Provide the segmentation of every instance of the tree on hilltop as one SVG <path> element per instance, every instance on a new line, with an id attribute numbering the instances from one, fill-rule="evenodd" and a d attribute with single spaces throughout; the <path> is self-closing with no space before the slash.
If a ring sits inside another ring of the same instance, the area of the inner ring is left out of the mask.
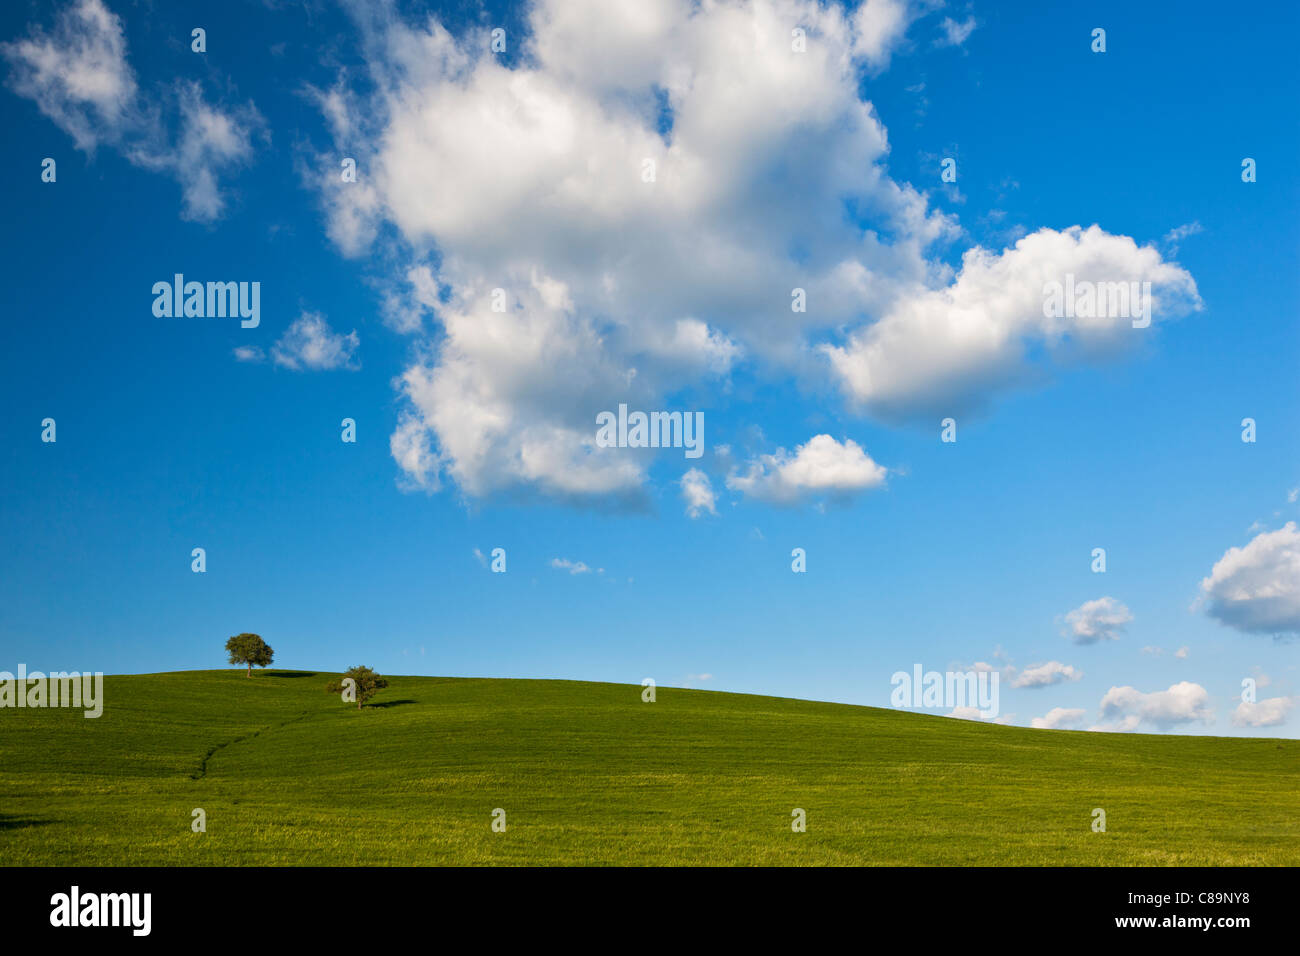
<path id="1" fill-rule="evenodd" d="M 337 680 L 331 683 L 326 689 L 332 693 L 341 693 L 345 703 L 355 700 L 358 710 L 381 689 L 388 687 L 388 681 L 367 666 L 355 666 L 350 668 Z"/>
<path id="2" fill-rule="evenodd" d="M 247 676 L 251 678 L 251 669 L 254 665 L 266 668 L 273 662 L 273 650 L 258 634 L 242 633 L 235 636 L 230 637 L 226 644 L 226 649 L 229 655 L 229 664 L 246 664 L 248 668 Z"/>

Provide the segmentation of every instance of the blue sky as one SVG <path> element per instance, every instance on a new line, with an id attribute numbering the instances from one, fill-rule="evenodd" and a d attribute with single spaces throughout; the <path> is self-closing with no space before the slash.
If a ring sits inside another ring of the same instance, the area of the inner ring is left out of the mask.
<path id="1" fill-rule="evenodd" d="M 81 2 L 9 4 L 2 13 L 5 243 L 9 296 L 0 424 L 0 667 L 146 672 L 224 666 L 224 639 L 246 629 L 265 636 L 280 666 L 334 670 L 362 662 L 382 672 L 660 683 L 887 706 L 896 670 L 999 669 L 1002 717 L 1014 724 L 1295 737 L 1300 613 L 1297 185 L 1285 164 L 1297 153 L 1294 7 L 1267 4 L 1240 18 L 1206 4 L 869 3 L 865 8 L 800 4 L 488 6 Z M 1155 322 L 1042 330 L 1040 277 L 1074 270 L 1097 281 L 1154 280 Z M 704 412 L 706 453 L 592 448 L 596 411 L 631 408 Z M 179 272 L 194 280 L 261 282 L 261 321 L 155 317 L 151 287 Z M 693 468 L 707 485 L 692 514 L 680 481 Z M 478 556 L 506 549 L 507 573 L 492 573 Z M 1242 679 L 1256 679 L 1260 704 L 1241 706 Z M 358 182 L 340 182 L 341 157 L 357 159 Z M 808 313 L 790 312 L 792 288 L 807 288 Z M 806 30 L 807 50 L 789 49 L 790 24 Z M 511 305 L 500 315 L 485 303 L 499 286 Z M 940 441 L 940 419 L 952 415 L 958 441 Z M 957 182 L 940 181 L 942 159 L 956 159 Z M 791 572 L 791 549 L 806 550 L 807 572 Z M 206 29 L 206 52 L 191 52 L 192 28 Z M 192 548 L 206 549 L 206 572 L 191 572 Z M 56 420 L 57 442 L 41 442 L 42 419 Z M 1090 570 L 1095 547 L 1107 549 L 1106 573 Z M 493 28 L 506 29 L 506 52 L 489 49 Z M 339 440 L 346 417 L 357 421 L 357 442 Z M 1242 442 L 1242 419 L 1256 419 L 1257 441 Z"/>

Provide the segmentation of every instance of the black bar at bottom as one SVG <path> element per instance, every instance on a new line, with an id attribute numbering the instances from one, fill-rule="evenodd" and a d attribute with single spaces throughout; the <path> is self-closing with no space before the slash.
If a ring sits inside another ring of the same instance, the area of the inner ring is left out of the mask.
<path id="1" fill-rule="evenodd" d="M 114 938 L 126 943 L 250 941 L 287 934 L 298 943 L 385 945 L 384 936 L 403 932 L 460 946 L 517 934 L 537 942 L 539 931 L 558 932 L 563 940 L 646 942 L 695 935 L 774 942 L 781 937 L 848 931 L 859 941 L 882 940 L 881 933 L 903 932 L 920 953 L 935 942 L 991 940 L 1041 932 L 1068 939 L 1104 937 L 1200 938 L 1229 946 L 1245 934 L 1280 934 L 1294 928 L 1296 869 L 1204 868 L 583 869 L 265 868 L 9 868 L 1 871 L 0 921 L 7 941 L 76 934 L 80 942 Z M 440 934 L 452 926 L 471 935 L 458 944 Z"/>

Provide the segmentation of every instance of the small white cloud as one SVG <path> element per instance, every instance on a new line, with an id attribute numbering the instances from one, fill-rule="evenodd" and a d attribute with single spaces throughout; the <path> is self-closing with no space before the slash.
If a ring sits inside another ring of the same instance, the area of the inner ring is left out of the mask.
<path id="1" fill-rule="evenodd" d="M 1163 238 L 1162 242 L 1167 247 L 1169 255 L 1177 255 L 1180 243 L 1186 238 L 1199 234 L 1204 231 L 1198 220 L 1193 222 L 1181 225 L 1169 231 Z"/>
<path id="2" fill-rule="evenodd" d="M 237 361 L 252 363 L 257 363 L 265 360 L 265 354 L 262 349 L 255 346 L 239 346 L 234 349 L 233 353 Z"/>
<path id="3" fill-rule="evenodd" d="M 304 312 L 289 328 L 272 349 L 273 358 L 276 364 L 292 369 L 330 370 L 341 368 L 355 368 L 351 361 L 359 344 L 359 338 L 355 330 L 346 335 L 334 333 L 321 314 Z"/>
<path id="4" fill-rule="evenodd" d="M 716 496 L 708 476 L 699 469 L 692 468 L 683 475 L 680 481 L 683 499 L 686 503 L 686 514 L 692 519 L 700 517 L 705 512 L 716 515 Z"/>
<path id="5" fill-rule="evenodd" d="M 1036 717 L 1032 719 L 1031 726 L 1040 729 L 1061 729 L 1075 726 L 1082 721 L 1085 715 L 1085 710 L 1081 708 L 1069 708 L 1055 707 L 1042 717 Z"/>
<path id="6" fill-rule="evenodd" d="M 1085 603 L 1065 615 L 1066 628 L 1063 633 L 1075 643 L 1083 645 L 1118 639 L 1125 626 L 1133 620 L 1133 616 L 1126 606 L 1112 597 L 1106 596 Z"/>
<path id="7" fill-rule="evenodd" d="M 1083 677 L 1083 671 L 1058 661 L 1050 661 L 1043 664 L 1033 665 L 1025 669 L 1011 680 L 1011 687 L 1021 688 L 1044 687 L 1068 681 L 1077 681 Z"/>
<path id="8" fill-rule="evenodd" d="M 485 555 L 477 546 L 472 552 L 475 558 L 482 567 L 487 567 L 488 563 Z"/>
<path id="9" fill-rule="evenodd" d="M 1300 634 L 1300 531 L 1293 520 L 1276 531 L 1260 533 L 1242 548 L 1232 547 L 1214 565 L 1209 576 L 1202 580 L 1200 603 L 1208 604 L 1207 613 L 1220 622 L 1243 632 L 1267 634 Z"/>
<path id="10" fill-rule="evenodd" d="M 791 504 L 806 496 L 819 493 L 839 497 L 880 486 L 885 480 L 888 470 L 877 464 L 856 442 L 846 439 L 842 444 L 827 434 L 819 434 L 797 448 L 792 456 L 784 448 L 751 462 L 745 472 L 731 474 L 726 481 L 728 487 L 760 500 L 781 504 Z"/>
<path id="11" fill-rule="evenodd" d="M 567 559 L 555 558 L 550 563 L 551 568 L 568 571 L 572 575 L 590 573 L 592 569 L 583 562 L 579 561 L 575 562 Z"/>
<path id="12" fill-rule="evenodd" d="M 976 22 L 973 16 L 961 22 L 956 21 L 950 17 L 945 17 L 940 25 L 944 35 L 936 42 L 936 46 L 961 46 L 976 28 Z"/>
<path id="13" fill-rule="evenodd" d="M 1175 658 L 1182 660 L 1188 658 L 1189 654 L 1189 649 L 1185 644 L 1174 653 Z"/>

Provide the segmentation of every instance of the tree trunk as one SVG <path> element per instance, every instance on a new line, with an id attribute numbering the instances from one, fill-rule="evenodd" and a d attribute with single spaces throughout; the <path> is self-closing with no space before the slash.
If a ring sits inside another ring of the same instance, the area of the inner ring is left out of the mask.
<path id="1" fill-rule="evenodd" d="M 251 663 L 249 663 L 248 666 L 247 677 L 251 678 Z"/>
<path id="2" fill-rule="evenodd" d="M 362 702 L 360 698 L 358 698 L 357 705 L 357 709 L 360 711 L 362 708 Z"/>

